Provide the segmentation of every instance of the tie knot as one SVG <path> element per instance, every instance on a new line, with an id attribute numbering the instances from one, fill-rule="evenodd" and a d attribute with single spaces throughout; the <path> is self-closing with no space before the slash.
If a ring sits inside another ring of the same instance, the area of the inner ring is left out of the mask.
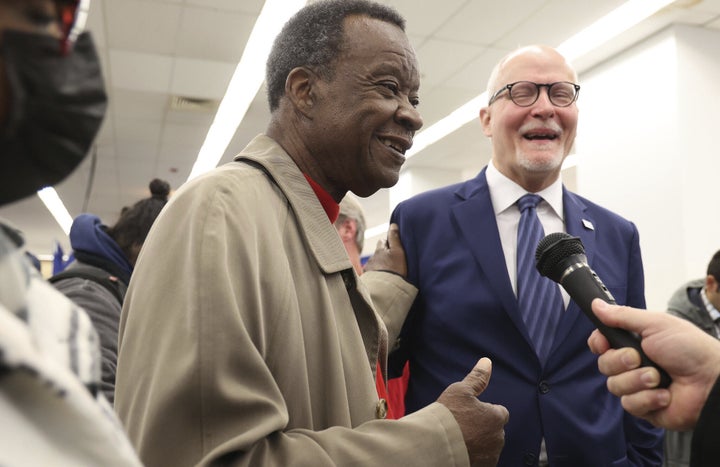
<path id="1" fill-rule="evenodd" d="M 517 202 L 520 212 L 522 212 L 529 208 L 536 208 L 542 198 L 536 194 L 531 194 L 529 193 L 519 198 Z"/>

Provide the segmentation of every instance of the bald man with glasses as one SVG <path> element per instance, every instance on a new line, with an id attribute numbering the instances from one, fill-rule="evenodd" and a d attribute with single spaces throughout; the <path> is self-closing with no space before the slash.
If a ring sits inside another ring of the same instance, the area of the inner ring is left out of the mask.
<path id="1" fill-rule="evenodd" d="M 560 169 L 577 135 L 579 83 L 575 70 L 558 51 L 546 46 L 527 46 L 514 51 L 498 62 L 488 81 L 488 105 L 479 110 L 480 124 L 492 144 L 492 161 L 472 180 L 420 194 L 398 205 L 390 220 L 398 224 L 408 263 L 408 280 L 420 290 L 390 361 L 396 372 L 409 360 L 410 378 L 405 403 L 409 413 L 431 403 L 448 383 L 456 380 L 477 356 L 488 356 L 494 361 L 493 380 L 479 399 L 508 407 L 510 414 L 500 466 L 659 466 L 662 458 L 662 431 L 623 411 L 619 400 L 606 390 L 606 380 L 598 371 L 596 358 L 585 344 L 595 326 L 556 284 L 536 275 L 534 256 L 538 236 L 561 231 L 582 239 L 590 265 L 604 281 L 619 304 L 645 308 L 643 268 L 637 228 L 631 222 L 564 188 Z"/>

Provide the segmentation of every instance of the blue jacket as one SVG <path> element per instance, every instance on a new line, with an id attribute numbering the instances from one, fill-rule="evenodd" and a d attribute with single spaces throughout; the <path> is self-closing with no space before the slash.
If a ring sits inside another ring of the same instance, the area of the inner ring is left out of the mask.
<path id="1" fill-rule="evenodd" d="M 561 319 L 546 365 L 542 367 L 534 351 L 521 316 L 508 274 L 484 170 L 477 177 L 466 182 L 421 194 L 398 205 L 392 216 L 392 222 L 398 223 L 408 262 L 408 280 L 419 288 L 419 293 L 404 327 L 399 346 L 390 363 L 397 369 L 409 358 L 410 380 L 405 403 L 409 413 L 433 402 L 448 385 L 463 378 L 481 356 L 493 360 L 493 373 L 489 386 L 479 399 L 507 406 L 510 413 L 505 446 L 498 466 L 537 465 L 541 442 L 545 438 L 550 466 L 554 467 L 659 466 L 662 458 L 662 431 L 626 413 L 617 398 L 606 390 L 606 378 L 597 370 L 597 358 L 589 351 L 586 340 L 595 327 L 572 300 Z M 566 232 L 583 240 L 590 266 L 604 282 L 619 303 L 644 308 L 644 277 L 637 229 L 631 222 L 563 188 L 563 200 Z"/>
<path id="2" fill-rule="evenodd" d="M 69 236 L 74 255 L 77 260 L 99 267 L 117 275 L 124 283 L 128 285 L 133 268 L 120 247 L 106 232 L 106 228 L 97 216 L 90 214 L 81 214 L 74 219 Z"/>

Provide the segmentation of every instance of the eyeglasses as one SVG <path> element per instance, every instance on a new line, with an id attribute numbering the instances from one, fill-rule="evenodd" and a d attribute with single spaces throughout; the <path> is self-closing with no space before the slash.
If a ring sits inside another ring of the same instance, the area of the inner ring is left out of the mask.
<path id="1" fill-rule="evenodd" d="M 570 82 L 557 82 L 544 84 L 540 84 L 528 81 L 518 81 L 504 86 L 493 95 L 489 101 L 488 105 L 492 105 L 501 95 L 504 91 L 508 91 L 509 98 L 512 102 L 521 107 L 528 107 L 534 104 L 539 97 L 541 87 L 546 87 L 549 100 L 554 106 L 561 107 L 566 107 L 570 105 L 578 98 L 580 86 Z"/>

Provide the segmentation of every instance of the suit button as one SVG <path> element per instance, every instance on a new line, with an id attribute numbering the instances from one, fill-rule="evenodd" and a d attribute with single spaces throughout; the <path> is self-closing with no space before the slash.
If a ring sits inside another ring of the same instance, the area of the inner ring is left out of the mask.
<path id="1" fill-rule="evenodd" d="M 388 407 L 387 401 L 382 398 L 377 402 L 376 407 L 376 418 L 379 419 L 384 419 L 387 417 Z"/>
<path id="2" fill-rule="evenodd" d="M 531 466 L 536 465 L 537 461 L 537 457 L 536 454 L 528 452 L 524 455 L 523 462 L 524 460 L 524 465 Z"/>
<path id="3" fill-rule="evenodd" d="M 539 392 L 542 394 L 547 394 L 550 390 L 549 384 L 545 381 L 541 381 L 539 384 Z"/>

